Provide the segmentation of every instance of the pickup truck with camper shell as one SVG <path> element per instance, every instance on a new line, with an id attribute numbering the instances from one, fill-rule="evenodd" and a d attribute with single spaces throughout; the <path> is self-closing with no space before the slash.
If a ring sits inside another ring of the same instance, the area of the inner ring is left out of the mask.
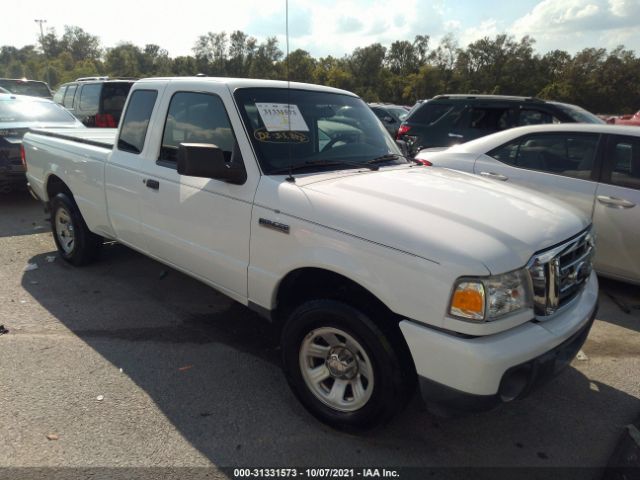
<path id="1" fill-rule="evenodd" d="M 370 109 L 357 95 L 338 89 L 291 82 L 220 78 L 162 78 L 140 80 L 133 85 L 118 129 L 41 130 L 26 134 L 23 146 L 30 188 L 51 212 L 53 236 L 62 258 L 77 266 L 94 260 L 104 239 L 115 240 L 202 281 L 266 317 L 280 333 L 284 373 L 294 393 L 314 416 L 335 427 L 357 431 L 384 422 L 401 409 L 417 386 L 428 403 L 456 411 L 485 409 L 523 396 L 570 362 L 588 336 L 597 308 L 598 280 L 591 268 L 594 241 L 590 223 L 580 212 L 546 197 L 464 173 L 425 167 L 407 159 Z"/>

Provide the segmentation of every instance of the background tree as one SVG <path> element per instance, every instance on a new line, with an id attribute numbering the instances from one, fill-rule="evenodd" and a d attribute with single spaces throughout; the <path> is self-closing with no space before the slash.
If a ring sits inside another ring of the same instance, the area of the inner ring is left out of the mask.
<path id="1" fill-rule="evenodd" d="M 200 73 L 212 75 L 274 79 L 287 79 L 287 72 L 292 80 L 322 84 L 357 92 L 367 101 L 381 101 L 412 105 L 416 100 L 446 93 L 495 93 L 534 96 L 574 103 L 594 112 L 605 113 L 632 113 L 640 108 L 640 61 L 635 52 L 621 46 L 610 51 L 599 48 L 587 48 L 573 55 L 563 50 L 553 50 L 542 55 L 535 51 L 535 40 L 527 35 L 519 39 L 505 34 L 482 38 L 462 48 L 453 34 L 445 35 L 434 48 L 427 34 L 394 41 L 387 47 L 379 43 L 357 48 L 341 58 L 330 56 L 315 58 L 307 51 L 297 48 L 285 58 L 275 36 L 259 40 L 237 29 L 229 35 L 224 32 L 209 32 L 196 38 L 192 55 L 171 58 L 162 46 L 154 44 L 139 46 L 126 42 L 104 50 L 98 37 L 77 26 L 65 26 L 61 37 L 51 28 L 33 44 L 18 48 L 8 45 L 0 46 L 0 77 L 50 79 L 52 87 L 82 76 L 104 75 L 138 77 L 175 75 L 190 76 Z"/>

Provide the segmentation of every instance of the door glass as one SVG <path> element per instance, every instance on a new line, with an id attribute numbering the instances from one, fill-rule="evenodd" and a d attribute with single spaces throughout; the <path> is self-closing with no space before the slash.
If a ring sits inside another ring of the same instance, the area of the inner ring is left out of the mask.
<path id="1" fill-rule="evenodd" d="M 610 172 L 607 178 L 607 183 L 640 190 L 640 138 L 617 136 L 609 146 L 607 158 L 609 162 L 608 169 Z"/>
<path id="2" fill-rule="evenodd" d="M 193 143 L 214 144 L 224 152 L 226 158 L 230 158 L 235 144 L 235 137 L 223 103 L 217 95 L 202 93 L 178 92 L 172 98 L 165 124 L 159 160 L 176 163 L 179 143 Z"/>
<path id="3" fill-rule="evenodd" d="M 475 107 L 471 109 L 469 127 L 472 129 L 481 130 L 487 132 L 493 132 L 507 129 L 513 127 L 511 120 L 510 121 L 509 109 L 505 108 L 489 108 Z"/>
<path id="4" fill-rule="evenodd" d="M 492 151 L 488 154 L 498 160 L 520 168 L 536 170 L 581 179 L 590 179 L 593 167 L 598 140 L 598 135 L 584 134 L 542 134 L 528 136 L 518 141 L 508 143 Z"/>
<path id="5" fill-rule="evenodd" d="M 67 89 L 64 98 L 63 105 L 67 108 L 73 108 L 73 100 L 77 87 L 76 85 L 70 85 Z"/>

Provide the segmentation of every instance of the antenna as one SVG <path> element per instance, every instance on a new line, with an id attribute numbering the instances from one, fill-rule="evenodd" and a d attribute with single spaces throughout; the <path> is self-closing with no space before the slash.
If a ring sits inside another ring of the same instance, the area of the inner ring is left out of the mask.
<path id="1" fill-rule="evenodd" d="M 285 0 L 285 8 L 286 52 L 286 67 L 287 89 L 287 105 L 288 127 L 290 133 L 291 131 L 291 114 L 290 89 L 289 52 L 289 39 L 288 6 L 288 0 Z M 285 179 L 289 182 L 295 182 L 295 179 L 292 174 L 293 169 L 292 160 L 291 142 L 289 140 L 288 144 L 289 166 L 289 176 Z M 289 139 L 291 138 L 291 134 L 289 134 Z"/>

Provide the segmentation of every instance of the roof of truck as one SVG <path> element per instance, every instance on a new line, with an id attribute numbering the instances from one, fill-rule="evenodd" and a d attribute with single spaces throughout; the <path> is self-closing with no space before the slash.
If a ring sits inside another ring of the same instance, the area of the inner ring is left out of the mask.
<path id="1" fill-rule="evenodd" d="M 212 77 L 192 77 L 157 77 L 143 78 L 137 82 L 169 82 L 208 83 L 227 84 L 232 91 L 238 88 L 287 88 L 329 92 L 334 93 L 344 94 L 352 96 L 358 96 L 352 92 L 335 88 L 313 84 L 296 82 L 288 82 L 284 80 L 249 79 L 245 78 Z"/>

